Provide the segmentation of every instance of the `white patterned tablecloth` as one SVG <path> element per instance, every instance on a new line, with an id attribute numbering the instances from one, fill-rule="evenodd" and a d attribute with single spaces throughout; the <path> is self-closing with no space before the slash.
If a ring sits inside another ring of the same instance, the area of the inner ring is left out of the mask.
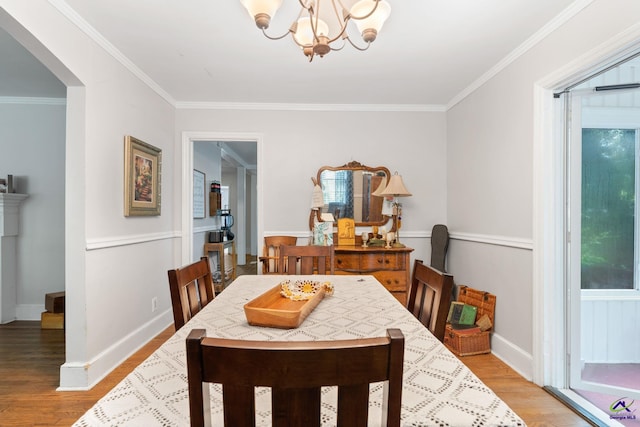
<path id="1" fill-rule="evenodd" d="M 73 426 L 189 426 L 185 339 L 192 328 L 205 328 L 208 336 L 250 340 L 287 340 L 291 341 L 345 339 L 384 336 L 389 327 L 401 329 L 405 337 L 405 350 L 402 405 L 402 426 L 525 426 L 524 422 L 441 343 L 372 276 L 306 276 L 310 280 L 331 281 L 335 288 L 334 295 L 325 297 L 299 328 L 292 330 L 250 326 L 247 322 L 243 309 L 244 304 L 284 280 L 305 278 L 305 276 L 280 276 L 262 275 L 239 277 L 206 307 L 82 416 Z M 268 389 L 258 389 L 256 393 L 257 426 L 270 426 L 270 393 Z M 335 426 L 336 393 L 332 387 L 323 390 L 322 425 Z M 369 426 L 380 426 L 382 392 L 381 383 L 371 386 Z M 220 386 L 212 385 L 211 402 L 214 425 L 222 425 Z"/>

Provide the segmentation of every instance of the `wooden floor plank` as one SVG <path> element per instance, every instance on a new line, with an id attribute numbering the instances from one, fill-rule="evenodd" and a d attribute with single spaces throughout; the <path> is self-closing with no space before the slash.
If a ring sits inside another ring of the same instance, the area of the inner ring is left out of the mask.
<path id="1" fill-rule="evenodd" d="M 458 358 L 464 363 L 526 422 L 528 426 L 569 427 L 584 427 L 592 425 L 570 409 L 561 402 L 538 386 L 528 381 L 491 353 L 482 355 L 468 356 Z"/>
<path id="2" fill-rule="evenodd" d="M 67 392 L 56 392 L 59 381 L 59 370 L 64 361 L 64 330 L 41 330 L 39 322 L 13 322 L 7 325 L 0 325 L 0 425 L 4 427 L 22 426 L 70 426 L 131 371 L 173 334 L 173 327 L 168 328 L 128 359 L 89 391 Z M 492 354 L 460 358 L 484 383 L 495 391 L 529 426 L 562 427 L 581 427 L 590 425 L 563 404 L 537 386 L 527 381 Z"/>

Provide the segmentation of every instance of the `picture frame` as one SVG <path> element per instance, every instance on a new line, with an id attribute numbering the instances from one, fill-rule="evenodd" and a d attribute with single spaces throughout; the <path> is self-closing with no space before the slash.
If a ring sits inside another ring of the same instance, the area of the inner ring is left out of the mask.
<path id="1" fill-rule="evenodd" d="M 206 194 L 206 177 L 205 173 L 194 169 L 193 172 L 193 218 L 196 219 L 205 218 L 206 200 L 205 198 Z"/>
<path id="2" fill-rule="evenodd" d="M 126 135 L 125 140 L 124 181 L 124 216 L 161 216 L 161 182 L 162 150 L 132 136 Z"/>

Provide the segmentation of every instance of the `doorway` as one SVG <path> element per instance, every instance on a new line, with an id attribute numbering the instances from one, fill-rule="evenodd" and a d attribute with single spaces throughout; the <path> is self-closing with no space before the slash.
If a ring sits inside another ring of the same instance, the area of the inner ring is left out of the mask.
<path id="1" fill-rule="evenodd" d="M 637 331 L 640 324 L 640 275 L 638 269 L 640 257 L 640 201 L 640 71 L 640 56 L 631 56 L 563 91 L 565 140 L 564 225 L 564 260 L 563 301 L 565 317 L 564 339 L 566 351 L 562 361 L 566 388 L 559 390 L 573 405 L 577 405 L 604 425 L 637 425 L 640 405 L 640 342 Z"/>
<path id="2" fill-rule="evenodd" d="M 263 234 L 263 222 L 260 215 L 262 208 L 261 169 L 263 146 L 263 138 L 261 134 L 247 133 L 192 132 L 183 132 L 182 137 L 182 227 L 183 231 L 182 248 L 182 262 L 186 264 L 193 261 L 194 253 L 194 246 L 193 241 L 194 231 L 192 206 L 193 202 L 192 196 L 193 180 L 192 176 L 194 147 L 194 142 L 209 142 L 214 141 L 222 147 L 225 168 L 229 174 L 230 168 L 235 168 L 237 177 L 242 175 L 241 180 L 246 180 L 246 185 L 251 187 L 251 207 L 247 211 L 246 198 L 235 202 L 241 212 L 240 214 L 247 218 L 242 229 L 236 230 L 238 236 L 250 236 L 249 243 L 245 240 L 238 240 L 235 245 L 238 253 L 252 247 L 257 247 L 257 243 Z M 248 165 L 243 165 L 236 150 L 241 151 L 249 147 L 255 147 L 256 163 L 251 172 L 247 174 Z M 248 228 L 247 221 L 251 224 Z"/>

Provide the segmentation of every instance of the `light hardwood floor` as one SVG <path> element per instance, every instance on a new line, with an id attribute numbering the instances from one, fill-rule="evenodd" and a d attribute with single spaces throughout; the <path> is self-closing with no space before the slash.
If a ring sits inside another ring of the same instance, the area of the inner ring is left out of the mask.
<path id="1" fill-rule="evenodd" d="M 173 327 L 168 328 L 132 356 L 89 391 L 73 392 L 57 392 L 60 365 L 64 362 L 64 330 L 41 330 L 39 322 L 14 322 L 6 325 L 0 325 L 0 426 L 69 426 L 167 339 L 173 334 Z M 560 402 L 540 388 L 525 380 L 492 354 L 460 358 L 464 363 L 491 388 L 530 426 L 570 427 L 591 425 Z"/>

